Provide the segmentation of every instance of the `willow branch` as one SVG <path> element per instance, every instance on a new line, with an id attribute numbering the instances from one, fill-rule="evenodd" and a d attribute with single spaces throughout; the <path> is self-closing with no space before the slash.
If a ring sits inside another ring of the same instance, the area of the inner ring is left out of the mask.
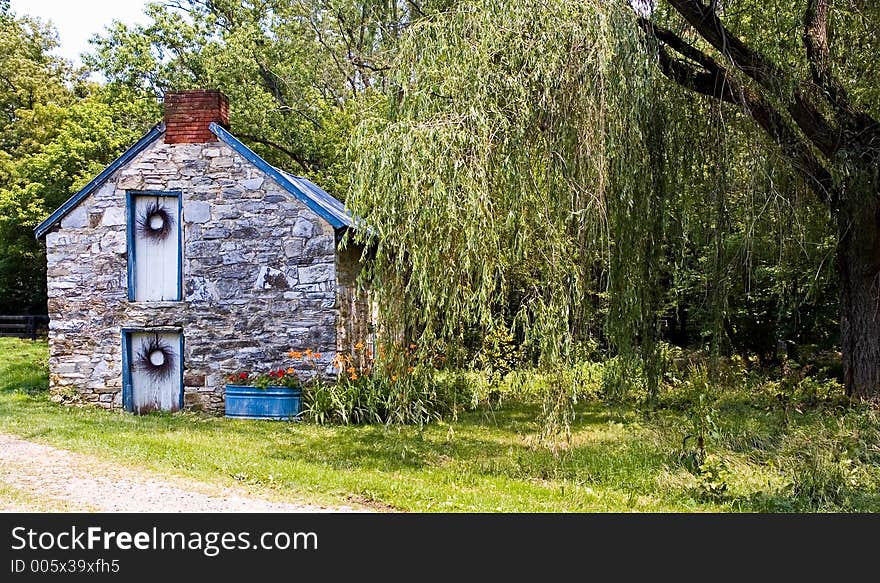
<path id="1" fill-rule="evenodd" d="M 787 122 L 777 109 L 759 94 L 730 75 L 727 69 L 710 56 L 691 45 L 672 32 L 641 18 L 638 23 L 650 35 L 660 42 L 658 50 L 661 70 L 667 77 L 686 88 L 728 103 L 736 104 L 764 130 L 792 161 L 793 165 L 807 178 L 810 185 L 822 201 L 834 207 L 837 203 L 837 194 L 831 175 L 816 157 L 810 147 Z M 688 60 L 673 58 L 671 49 Z"/>

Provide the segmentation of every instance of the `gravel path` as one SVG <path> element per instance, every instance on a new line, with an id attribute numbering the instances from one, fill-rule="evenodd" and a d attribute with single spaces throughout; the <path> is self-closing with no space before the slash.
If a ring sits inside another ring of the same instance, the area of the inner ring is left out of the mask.
<path id="1" fill-rule="evenodd" d="M 276 502 L 255 497 L 245 491 L 178 478 L 156 475 L 147 470 L 136 470 L 90 456 L 27 441 L 11 435 L 0 433 L 0 486 L 19 492 L 26 498 L 38 498 L 41 502 L 40 506 L 62 508 L 72 511 L 128 512 L 349 512 L 358 511 L 351 507 L 329 507 L 291 502 Z M 20 511 L 29 509 L 21 507 L 21 502 L 4 502 L 0 497 L 0 511 Z"/>

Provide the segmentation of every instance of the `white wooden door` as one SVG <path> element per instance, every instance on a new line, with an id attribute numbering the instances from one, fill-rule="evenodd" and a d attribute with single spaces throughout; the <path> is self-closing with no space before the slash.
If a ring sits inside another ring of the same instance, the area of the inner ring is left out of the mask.
<path id="1" fill-rule="evenodd" d="M 159 333 L 143 332 L 132 332 L 130 336 L 130 354 L 128 362 L 130 376 L 131 406 L 133 412 L 140 414 L 156 411 L 174 411 L 179 410 L 182 392 L 182 358 L 181 353 L 182 339 L 180 333 L 168 332 Z"/>
<path id="2" fill-rule="evenodd" d="M 180 299 L 180 218 L 178 197 L 146 194 L 137 194 L 134 199 L 133 211 L 135 216 L 134 227 L 134 281 L 136 301 L 174 301 Z"/>

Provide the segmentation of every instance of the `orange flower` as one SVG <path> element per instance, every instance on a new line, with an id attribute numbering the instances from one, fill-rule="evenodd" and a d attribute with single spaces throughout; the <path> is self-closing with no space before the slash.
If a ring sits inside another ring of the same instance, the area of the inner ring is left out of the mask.
<path id="1" fill-rule="evenodd" d="M 412 343 L 409 346 L 410 349 L 414 349 L 416 348 L 416 344 Z"/>
<path id="2" fill-rule="evenodd" d="M 349 367 L 347 370 L 348 373 L 352 375 L 354 375 L 356 371 L 354 367 Z"/>
<path id="3" fill-rule="evenodd" d="M 313 354 L 311 349 L 306 349 L 304 353 L 306 356 L 311 357 L 312 355 Z"/>
<path id="4" fill-rule="evenodd" d="M 289 357 L 294 359 L 298 359 L 302 358 L 303 354 L 303 353 L 299 351 L 295 351 L 291 350 L 289 353 Z"/>
<path id="5" fill-rule="evenodd" d="M 356 350 L 360 350 L 364 348 L 364 344 L 362 342 L 358 342 L 357 344 L 356 342 L 355 348 Z"/>
<path id="6" fill-rule="evenodd" d="M 410 366 L 411 367 L 408 367 L 407 371 L 410 373 L 414 372 L 414 367 Z"/>
<path id="7" fill-rule="evenodd" d="M 315 359 L 319 359 L 321 358 L 321 354 L 319 353 L 314 353 L 314 355 L 313 355 Z"/>
<path id="8" fill-rule="evenodd" d="M 350 376 L 350 380 L 356 380 L 358 379 L 358 375 L 357 374 L 353 374 Z"/>
<path id="9" fill-rule="evenodd" d="M 392 381 L 395 382 L 396 382 L 398 377 L 396 376 L 398 375 L 392 375 L 391 378 Z"/>
<path id="10" fill-rule="evenodd" d="M 287 370 L 287 374 L 294 374 L 295 372 L 296 371 L 292 368 L 288 368 Z"/>

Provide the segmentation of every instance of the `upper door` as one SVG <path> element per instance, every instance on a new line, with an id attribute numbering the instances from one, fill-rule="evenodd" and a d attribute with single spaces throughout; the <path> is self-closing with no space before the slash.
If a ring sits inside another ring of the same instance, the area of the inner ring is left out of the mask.
<path id="1" fill-rule="evenodd" d="M 128 241 L 128 267 L 129 299 L 133 301 L 181 301 L 181 193 L 174 191 L 129 191 Z"/>

